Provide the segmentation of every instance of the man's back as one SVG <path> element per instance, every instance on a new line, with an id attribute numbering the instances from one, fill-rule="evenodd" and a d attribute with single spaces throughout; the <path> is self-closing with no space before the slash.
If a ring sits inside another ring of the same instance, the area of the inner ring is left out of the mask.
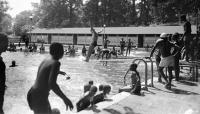
<path id="1" fill-rule="evenodd" d="M 173 44 L 168 41 L 163 41 L 163 43 L 161 45 L 159 49 L 162 57 L 167 57 L 173 54 L 171 54 L 171 49 L 173 46 Z"/>
<path id="2" fill-rule="evenodd" d="M 36 80 L 34 86 L 33 84 L 33 88 L 41 90 L 43 90 L 43 92 L 49 92 L 49 88 L 48 85 L 49 87 L 48 80 L 49 82 L 50 73 L 52 72 L 52 68 L 55 67 L 59 67 L 57 68 L 55 69 L 59 69 L 59 68 L 60 63 L 58 61 L 51 59 L 47 59 L 43 61 L 40 65 L 38 71 Z"/>

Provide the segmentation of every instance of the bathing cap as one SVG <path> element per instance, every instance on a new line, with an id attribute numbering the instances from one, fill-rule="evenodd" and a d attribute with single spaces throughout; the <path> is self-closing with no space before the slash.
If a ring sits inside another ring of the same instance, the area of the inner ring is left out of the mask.
<path id="1" fill-rule="evenodd" d="M 169 35 L 165 33 L 161 33 L 160 36 L 160 38 L 167 38 L 168 36 Z"/>

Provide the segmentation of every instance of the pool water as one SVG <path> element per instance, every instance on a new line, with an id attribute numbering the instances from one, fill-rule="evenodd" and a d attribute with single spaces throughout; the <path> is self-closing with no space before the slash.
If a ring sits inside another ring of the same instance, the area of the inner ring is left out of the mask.
<path id="1" fill-rule="evenodd" d="M 71 99 L 75 107 L 76 103 L 83 94 L 83 85 L 87 83 L 90 79 L 94 81 L 94 85 L 105 84 L 109 84 L 113 87 L 109 96 L 112 96 L 118 93 L 118 89 L 123 86 L 123 79 L 124 75 L 128 69 L 133 59 L 123 59 L 115 61 L 108 62 L 106 66 L 101 62 L 95 59 L 91 59 L 89 63 L 82 60 L 85 59 L 81 56 L 69 57 L 65 55 L 60 61 L 61 63 L 61 70 L 67 73 L 72 79 L 66 80 L 66 76 L 59 75 L 57 81 L 62 90 L 66 95 L 70 99 Z M 39 66 L 42 60 L 49 56 L 47 53 L 43 54 L 35 53 L 31 53 L 25 54 L 22 52 L 7 52 L 2 54 L 5 63 L 7 68 L 6 71 L 6 81 L 7 89 L 5 95 L 4 110 L 6 114 L 21 114 L 22 112 L 28 114 L 32 114 L 33 112 L 29 108 L 26 100 L 26 96 L 29 89 L 33 84 L 36 78 L 38 66 Z M 66 108 L 64 104 L 60 98 L 51 91 L 49 100 L 53 108 L 59 108 L 62 113 L 66 113 Z M 140 64 L 138 68 L 142 79 L 144 79 L 144 64 Z M 10 67 L 12 60 L 16 60 L 17 67 Z M 137 52 L 133 52 L 137 55 L 149 55 L 145 52 Z M 72 112 L 67 113 L 72 113 L 76 112 L 76 108 Z M 148 72 L 148 76 L 150 76 L 150 72 Z M 129 76 L 126 77 L 129 78 Z"/>

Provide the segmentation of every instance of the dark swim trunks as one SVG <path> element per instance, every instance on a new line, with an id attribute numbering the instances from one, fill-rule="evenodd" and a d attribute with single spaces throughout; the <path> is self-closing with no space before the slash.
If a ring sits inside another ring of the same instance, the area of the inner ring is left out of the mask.
<path id="1" fill-rule="evenodd" d="M 36 113 L 49 113 L 51 112 L 51 108 L 50 104 L 48 100 L 48 95 L 50 94 L 45 93 L 42 91 L 31 88 L 28 92 L 27 96 L 27 100 L 30 108 L 32 110 Z"/>

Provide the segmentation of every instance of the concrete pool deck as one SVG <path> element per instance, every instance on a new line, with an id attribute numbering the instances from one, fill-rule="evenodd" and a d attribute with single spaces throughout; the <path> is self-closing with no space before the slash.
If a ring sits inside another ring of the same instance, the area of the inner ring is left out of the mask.
<path id="1" fill-rule="evenodd" d="M 78 113 L 79 114 L 97 114 L 95 113 L 102 114 L 199 114 L 200 112 L 200 108 L 199 110 L 200 104 L 200 87 L 199 83 L 195 82 L 192 82 L 184 80 L 178 82 L 174 81 L 172 82 L 174 86 L 173 86 L 171 90 L 169 90 L 165 89 L 163 84 L 159 83 L 157 83 L 155 78 L 154 83 L 154 87 L 148 87 L 148 91 L 142 91 L 142 95 L 140 96 L 134 95 L 128 94 L 130 93 L 124 92 L 120 93 L 112 97 L 110 101 L 100 102 L 102 103 L 97 104 L 97 107 L 92 109 L 87 109 Z"/>

